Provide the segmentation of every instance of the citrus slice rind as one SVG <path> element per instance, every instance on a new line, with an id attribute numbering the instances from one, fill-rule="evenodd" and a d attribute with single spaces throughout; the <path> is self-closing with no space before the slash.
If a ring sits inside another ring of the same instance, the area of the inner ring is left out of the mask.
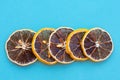
<path id="1" fill-rule="evenodd" d="M 98 62 L 106 60 L 111 54 L 113 50 L 113 44 L 112 39 L 109 33 L 106 31 L 100 28 L 92 28 L 94 29 L 90 29 L 84 36 L 82 42 L 82 47 L 85 55 L 90 59 L 95 62 Z"/>
<path id="2" fill-rule="evenodd" d="M 32 50 L 34 54 L 38 59 L 40 61 L 44 63 L 50 65 L 58 63 L 57 62 L 53 57 L 52 59 L 52 55 L 51 57 L 49 50 L 48 49 L 49 38 L 51 34 L 54 30 L 53 28 L 44 28 L 40 30 L 34 35 L 32 43 Z"/>
<path id="3" fill-rule="evenodd" d="M 60 63 L 64 64 L 68 64 L 73 62 L 74 61 L 70 56 L 65 50 L 66 46 L 66 40 L 68 36 L 73 30 L 73 29 L 66 27 L 61 27 L 57 29 L 50 35 L 49 42 L 49 49 L 50 53 L 54 59 Z"/>
<path id="4" fill-rule="evenodd" d="M 17 30 L 11 34 L 7 41 L 6 42 L 5 47 L 8 59 L 12 62 L 20 66 L 26 66 L 31 64 L 35 62 L 37 59 L 32 52 L 31 46 L 31 42 L 34 34 L 35 34 L 35 32 L 29 29 L 24 29 L 20 30 Z"/>
<path id="5" fill-rule="evenodd" d="M 88 59 L 84 54 L 82 48 L 81 49 L 82 43 L 81 45 L 82 39 L 84 35 L 88 30 L 86 29 L 79 29 L 77 30 L 76 30 L 70 33 L 67 39 L 66 44 L 66 52 L 70 54 L 70 55 L 73 59 L 78 60 L 84 61 Z"/>

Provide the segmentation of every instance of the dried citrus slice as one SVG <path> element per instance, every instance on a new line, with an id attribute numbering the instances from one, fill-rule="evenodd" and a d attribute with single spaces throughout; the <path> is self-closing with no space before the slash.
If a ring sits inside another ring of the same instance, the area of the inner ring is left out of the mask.
<path id="1" fill-rule="evenodd" d="M 70 63 L 74 61 L 70 56 L 65 50 L 66 46 L 66 40 L 68 36 L 73 30 L 70 28 L 65 28 L 67 27 L 62 28 L 62 27 L 58 29 L 53 32 L 50 37 L 49 42 L 49 48 L 50 54 L 54 57 L 52 58 L 57 59 L 55 60 L 61 63 L 66 64 Z"/>
<path id="2" fill-rule="evenodd" d="M 7 55 L 10 61 L 12 61 L 12 62 L 17 64 L 21 66 L 25 66 L 33 63 L 37 60 L 33 53 L 31 48 L 31 44 L 33 37 L 35 33 L 36 32 L 29 30 L 25 29 L 23 30 L 19 30 L 14 32 L 9 38 L 6 43 L 6 49 Z"/>
<path id="3" fill-rule="evenodd" d="M 70 55 L 73 59 L 78 60 L 82 60 L 83 61 L 88 59 L 83 53 L 82 46 L 81 48 L 82 43 L 81 45 L 82 39 L 84 35 L 88 30 L 86 29 L 79 29 L 77 30 L 76 30 L 70 33 L 67 39 L 66 44 L 66 50 Z"/>
<path id="4" fill-rule="evenodd" d="M 47 64 L 55 64 L 57 61 L 53 58 L 52 57 L 50 54 L 50 51 L 49 53 L 48 48 L 49 38 L 51 34 L 54 30 L 55 29 L 49 28 L 44 28 L 42 29 L 35 34 L 33 38 L 32 44 L 32 48 L 33 52 L 38 59 L 40 61 Z"/>
<path id="5" fill-rule="evenodd" d="M 82 42 L 82 47 L 86 56 L 92 60 L 92 61 L 97 62 L 105 60 L 111 55 L 113 48 L 113 43 L 111 38 L 108 32 L 100 28 L 94 28 L 90 30 L 85 34 L 85 35 Z"/>

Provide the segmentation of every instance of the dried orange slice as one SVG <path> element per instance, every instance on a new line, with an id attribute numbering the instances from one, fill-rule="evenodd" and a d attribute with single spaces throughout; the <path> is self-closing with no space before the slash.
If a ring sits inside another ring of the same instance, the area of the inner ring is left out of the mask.
<path id="1" fill-rule="evenodd" d="M 33 53 L 31 48 L 31 44 L 33 37 L 35 33 L 36 32 L 26 29 L 22 30 L 19 30 L 14 32 L 9 38 L 6 43 L 6 49 L 7 55 L 10 61 L 12 61 L 12 62 L 17 64 L 21 66 L 25 66 L 33 63 L 37 60 Z"/>
<path id="2" fill-rule="evenodd" d="M 84 54 L 81 46 L 83 45 L 81 44 L 84 34 L 89 30 L 85 29 L 79 29 L 77 30 L 76 30 L 70 33 L 67 39 L 66 44 L 66 52 L 68 52 L 73 59 L 78 60 L 82 60 L 83 61 L 88 59 Z"/>
<path id="3" fill-rule="evenodd" d="M 50 53 L 53 57 L 54 59 L 60 63 L 66 64 L 71 63 L 74 61 L 70 56 L 65 50 L 66 46 L 66 40 L 68 36 L 73 30 L 70 28 L 63 27 L 62 29 L 62 27 L 58 29 L 53 32 L 50 37 L 49 42 L 49 49 Z"/>
<path id="4" fill-rule="evenodd" d="M 94 28 L 90 30 L 85 34 L 85 35 L 82 42 L 82 47 L 84 52 L 86 56 L 92 60 L 92 61 L 97 62 L 105 60 L 110 56 L 113 50 L 113 44 L 112 39 L 107 31 L 104 30 L 100 28 Z"/>
<path id="5" fill-rule="evenodd" d="M 52 57 L 50 54 L 50 53 L 48 49 L 49 38 L 51 34 L 54 30 L 55 29 L 49 28 L 44 28 L 42 29 L 35 34 L 33 38 L 32 44 L 32 48 L 33 52 L 38 59 L 40 61 L 46 64 L 55 64 L 57 61 L 53 58 Z"/>

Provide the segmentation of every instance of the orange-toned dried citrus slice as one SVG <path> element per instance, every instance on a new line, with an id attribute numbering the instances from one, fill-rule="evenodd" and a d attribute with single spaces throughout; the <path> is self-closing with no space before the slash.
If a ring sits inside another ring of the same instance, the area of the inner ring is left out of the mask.
<path id="1" fill-rule="evenodd" d="M 74 61 L 66 51 L 65 52 L 66 46 L 66 40 L 68 36 L 73 30 L 70 28 L 64 27 L 62 27 L 58 29 L 53 32 L 50 37 L 49 42 L 49 49 L 50 53 L 53 57 L 54 59 L 60 63 L 66 64 L 71 63 Z"/>
<path id="2" fill-rule="evenodd" d="M 32 40 L 35 33 L 36 32 L 26 29 L 22 30 L 19 30 L 14 32 L 9 38 L 6 43 L 6 49 L 7 55 L 10 61 L 12 61 L 12 62 L 17 64 L 21 66 L 24 66 L 34 63 L 37 59 L 34 55 L 32 51 L 31 46 Z"/>
<path id="3" fill-rule="evenodd" d="M 33 52 L 38 59 L 40 61 L 46 64 L 50 64 L 51 65 L 57 63 L 57 61 L 53 58 L 52 57 L 50 54 L 49 50 L 48 49 L 49 38 L 51 34 L 54 30 L 55 29 L 49 28 L 44 28 L 42 29 L 35 34 L 33 38 L 32 44 L 32 48 Z"/>
<path id="4" fill-rule="evenodd" d="M 113 44 L 112 39 L 107 31 L 104 30 L 100 28 L 94 28 L 90 30 L 85 34 L 84 38 L 83 36 L 82 46 L 83 50 L 86 56 L 92 60 L 92 61 L 97 62 L 105 60 L 110 56 L 113 50 Z"/>
<path id="5" fill-rule="evenodd" d="M 76 30 L 70 33 L 67 39 L 66 44 L 66 52 L 68 52 L 73 59 L 78 60 L 82 60 L 83 61 L 89 59 L 84 55 L 81 45 L 82 47 L 82 42 L 81 44 L 84 34 L 89 30 L 85 29 L 80 29 Z"/>

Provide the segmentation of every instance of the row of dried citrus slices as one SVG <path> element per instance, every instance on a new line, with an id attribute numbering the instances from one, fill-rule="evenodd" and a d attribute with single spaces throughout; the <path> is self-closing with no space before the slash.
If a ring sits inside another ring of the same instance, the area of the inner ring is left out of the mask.
<path id="1" fill-rule="evenodd" d="M 25 66 L 35 62 L 37 59 L 42 62 L 46 64 L 55 64 L 58 62 L 64 64 L 72 63 L 73 62 L 78 60 L 83 61 L 90 59 L 91 60 L 95 62 L 103 61 L 104 60 L 108 58 L 112 52 L 113 48 L 113 43 L 109 33 L 104 30 L 100 28 L 93 28 L 89 30 L 85 29 L 82 29 L 74 30 L 70 28 L 66 27 L 61 27 L 57 29 L 56 30 L 51 28 L 44 28 L 39 31 L 36 33 L 33 31 L 27 29 L 23 30 L 19 30 L 15 32 L 11 35 L 7 41 L 6 46 L 7 55 L 10 60 L 15 63 L 22 66 Z"/>

